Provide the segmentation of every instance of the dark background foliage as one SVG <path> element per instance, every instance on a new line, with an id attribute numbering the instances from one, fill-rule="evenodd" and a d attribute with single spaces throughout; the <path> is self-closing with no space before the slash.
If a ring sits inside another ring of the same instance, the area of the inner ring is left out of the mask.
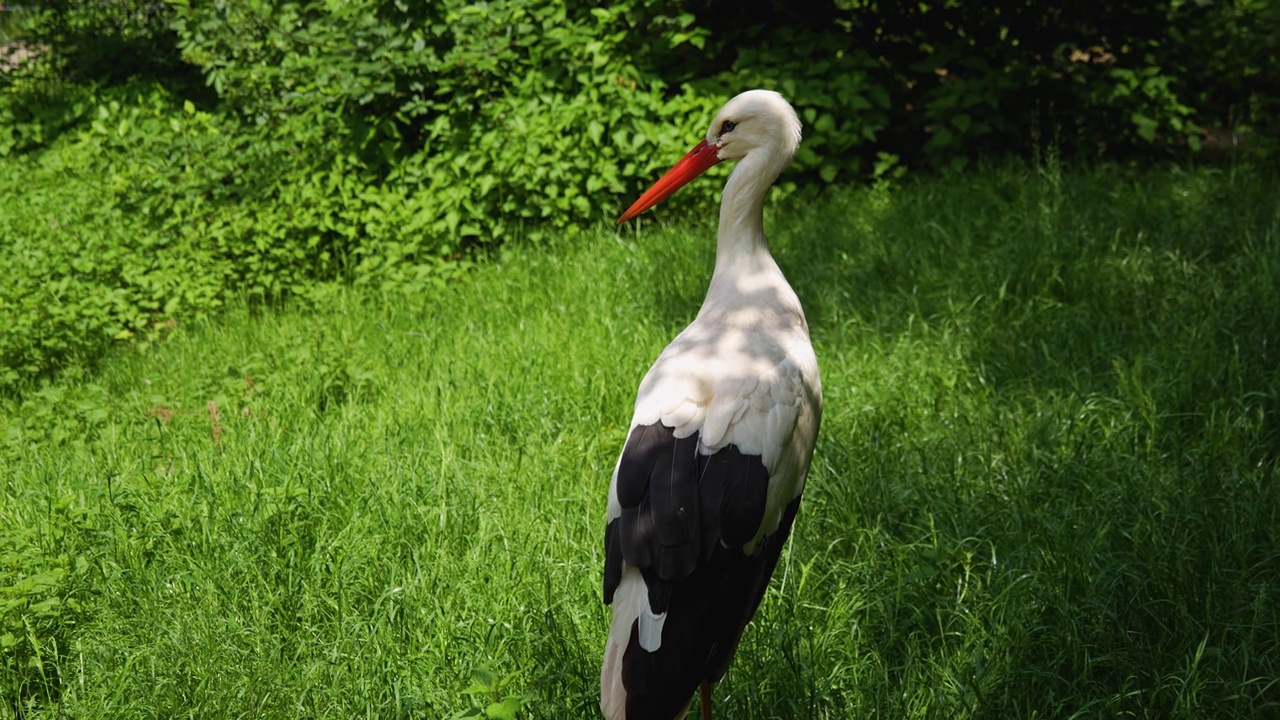
<path id="1" fill-rule="evenodd" d="M 0 77 L 0 155 L 10 158 L 6 179 L 60 178 L 31 184 L 21 204 L 32 207 L 78 206 L 95 218 L 125 217 L 138 225 L 87 264 L 59 230 L 30 218 L 1 225 L 0 252 L 20 272 L 0 309 L 13 318 L 0 345 L 6 387 L 98 353 L 104 343 L 148 335 L 176 315 L 204 312 L 230 291 L 270 298 L 302 292 L 314 281 L 337 280 L 421 289 L 446 281 L 506 241 L 540 242 L 612 221 L 621 207 L 692 143 L 723 99 L 750 86 L 774 87 L 794 102 L 805 124 L 805 142 L 781 190 L 900 177 L 907 170 L 954 172 L 994 158 L 1053 156 L 1081 162 L 1195 161 L 1274 154 L 1280 115 L 1280 4 L 1265 0 L 1145 0 L 1129 3 L 931 0 L 919 3 L 842 0 L 799 4 L 772 0 L 630 0 L 618 2 L 355 0 L 343 3 L 241 1 L 36 0 L 0 14 L 6 51 L 36 55 Z M 716 198 L 716 182 L 691 187 L 661 212 L 703 210 Z M 66 285 L 56 307 L 23 289 L 56 282 Z M 109 291 L 121 299 L 106 309 L 84 310 L 83 303 Z M 202 271 L 174 271 L 178 255 Z M 62 177 L 80 178 L 74 192 Z"/>
<path id="2" fill-rule="evenodd" d="M 602 9 L 595 3 L 358 0 L 348 3 L 56 1 L 32 4 L 27 37 L 52 48 L 46 55 L 66 79 L 109 85 L 146 76 L 262 125 L 281 127 L 331 112 L 342 128 L 326 126 L 361 151 L 363 161 L 382 168 L 423 148 L 441 116 L 463 125 L 487 119 L 486 106 L 513 96 L 551 90 L 582 93 L 623 80 L 632 94 L 656 85 L 667 101 L 689 88 L 716 101 L 751 84 L 769 84 L 785 92 L 799 108 L 811 112 L 809 134 L 819 141 L 807 169 L 829 161 L 843 179 L 856 179 L 876 152 L 894 153 L 914 166 L 941 167 L 986 155 L 1032 152 L 1052 139 L 1064 156 L 1105 157 L 1179 153 L 1230 130 L 1274 140 L 1280 109 L 1280 71 L 1273 60 L 1280 47 L 1280 6 L 1266 0 L 1147 0 L 1130 3 L 1004 1 L 907 3 L 846 0 L 800 4 L 771 0 L 630 0 Z M 201 75 L 214 93 L 200 91 Z"/>

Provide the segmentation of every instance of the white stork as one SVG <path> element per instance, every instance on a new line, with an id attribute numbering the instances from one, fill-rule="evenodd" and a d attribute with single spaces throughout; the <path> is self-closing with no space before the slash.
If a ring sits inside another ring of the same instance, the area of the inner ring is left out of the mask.
<path id="1" fill-rule="evenodd" d="M 662 352 L 641 383 L 629 434 L 609 486 L 605 540 L 604 597 L 613 613 L 601 674 L 601 709 L 608 720 L 680 720 L 688 713 L 695 690 L 701 688 L 702 718 L 709 719 L 711 686 L 725 675 L 745 627 L 759 605 L 795 517 L 808 471 L 822 413 L 819 371 L 801 304 L 768 250 L 762 218 L 765 193 L 791 159 L 801 138 L 801 125 L 792 107 L 776 92 L 752 90 L 734 97 L 719 111 L 705 137 L 622 215 L 619 224 L 637 216 L 721 160 L 738 160 L 722 194 L 715 268 L 705 299 L 695 319 Z"/>

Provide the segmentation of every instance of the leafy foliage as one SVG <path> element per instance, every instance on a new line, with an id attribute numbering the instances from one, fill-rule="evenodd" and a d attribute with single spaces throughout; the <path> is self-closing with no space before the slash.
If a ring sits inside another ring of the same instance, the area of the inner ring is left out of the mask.
<path id="1" fill-rule="evenodd" d="M 94 357 L 109 339 L 127 342 L 216 307 L 228 291 L 268 298 L 306 292 L 311 281 L 339 278 L 411 292 L 430 292 L 466 269 L 477 251 L 517 237 L 536 242 L 610 218 L 623 196 L 666 164 L 697 130 L 665 123 L 673 115 L 706 118 L 717 100 L 687 91 L 669 97 L 660 83 L 641 84 L 619 49 L 628 36 L 624 14 L 606 9 L 570 17 L 563 5 L 507 3 L 501 25 L 475 7 L 413 8 L 386 15 L 376 3 L 318 6 L 266 3 L 178 7 L 174 22 L 185 58 L 201 64 L 226 105 L 212 111 L 176 94 L 184 89 L 137 75 L 124 85 L 76 85 L 59 105 L 29 103 L 36 77 L 57 71 L 57 63 L 24 69 L 0 104 L 15 122 L 0 137 L 7 152 L 31 151 L 55 133 L 66 136 L 55 161 L 84 183 L 64 188 L 45 159 L 21 160 L 5 169 L 17 176 L 37 168 L 41 182 L 24 190 L 26 211 L 7 219 L 5 252 L 21 269 L 0 309 L 14 318 L 0 349 L 7 363 L 0 384 L 12 387 L 70 362 Z M 47 38 L 67 40 L 73 28 L 94 26 L 71 9 L 53 7 Z M 72 233 L 86 235 L 93 248 L 65 243 L 67 218 L 51 219 L 64 202 L 80 210 Z M 690 192 L 691 201 L 710 202 L 716 189 L 708 185 Z M 623 157 L 657 145 L 662 149 L 641 163 Z"/>
<path id="2" fill-rule="evenodd" d="M 678 147 L 690 133 L 689 127 L 667 128 L 667 119 L 681 115 L 701 117 L 714 108 L 715 99 L 686 92 L 669 95 L 661 82 L 643 81 L 625 53 L 628 24 L 623 10 L 598 8 L 590 13 L 573 13 L 563 4 L 528 1 L 485 5 L 438 3 L 390 6 L 371 0 L 340 5 L 306 6 L 262 2 L 182 8 L 177 21 L 185 58 L 204 68 L 210 84 L 260 130 L 259 141 L 293 143 L 289 151 L 315 160 L 313 166 L 395 187 L 400 195 L 420 194 L 419 221 L 406 228 L 433 239 L 444 256 L 462 247 L 523 237 L 535 240 L 611 217 L 619 195 L 667 161 L 665 155 L 644 164 L 627 160 L 640 149 Z"/>
<path id="3" fill-rule="evenodd" d="M 864 85 L 875 89 L 874 107 L 888 117 L 873 116 L 862 139 L 842 128 L 841 134 L 858 141 L 829 155 L 843 169 L 851 156 L 869 158 L 873 151 L 892 153 L 914 166 L 959 169 L 978 157 L 1018 152 L 1027 155 L 1050 143 L 1067 157 L 1187 156 L 1216 132 L 1262 132 L 1258 142 L 1273 142 L 1280 122 L 1272 89 L 1280 78 L 1274 63 L 1266 61 L 1280 36 L 1280 10 L 1267 0 L 1240 2 L 1160 0 L 1132 3 L 1056 5 L 1025 1 L 982 3 L 948 0 L 920 3 L 835 2 L 809 5 L 804 10 L 762 0 L 731 14 L 728 2 L 713 2 L 704 16 L 716 27 L 720 53 L 738 73 L 756 60 L 783 61 L 784 75 L 798 86 L 793 98 L 799 106 L 833 91 L 850 73 L 836 70 L 849 57 L 870 57 Z M 761 22 L 745 32 L 732 26 L 744 16 Z M 803 62 L 785 63 L 792 53 Z"/>
<path id="4" fill-rule="evenodd" d="M 16 271 L 0 293 L 2 388 L 15 389 L 66 366 L 90 362 L 112 343 L 144 344 L 174 322 L 214 310 L 233 293 L 262 299 L 309 293 L 314 283 L 339 280 L 411 294 L 434 294 L 504 242 L 548 243 L 604 223 L 691 143 L 722 99 L 750 85 L 777 87 L 793 101 L 805 124 L 805 141 L 780 190 L 901 175 L 906 168 L 960 169 L 987 155 L 1052 151 L 1059 157 L 1183 156 L 1198 147 L 1268 149 L 1280 112 L 1270 88 L 1280 85 L 1272 52 L 1280 33 L 1280 9 L 1265 0 L 1198 2 L 1163 0 L 1057 9 L 1034 2 L 818 3 L 634 0 L 609 4 L 532 0 L 492 3 L 457 0 L 358 0 L 351 3 L 46 1 L 32 3 L 11 26 L 35 56 L 0 78 L 0 174 L 14 191 L 0 212 L 0 256 Z M 659 214 L 708 210 L 719 188 L 710 182 L 693 185 Z"/>
<path id="5" fill-rule="evenodd" d="M 72 82 L 120 83 L 136 77 L 163 78 L 179 81 L 190 79 L 190 69 L 181 64 L 175 44 L 177 40 L 170 26 L 172 11 L 168 3 L 151 0 L 97 0 L 90 2 L 75 0 L 37 0 L 10 8 L 21 16 L 22 31 L 19 37 L 31 43 L 46 46 L 42 62 L 54 68 L 59 76 Z"/>
<path id="6" fill-rule="evenodd" d="M 13 511 L 0 509 L 0 633 L 0 697 L 8 707 L 20 711 L 28 704 L 43 705 L 58 700 L 63 659 L 70 655 L 83 607 L 79 594 L 89 570 L 89 560 L 79 552 L 78 532 L 88 521 L 83 508 L 77 506 L 75 496 L 63 495 L 49 503 L 47 524 L 38 529 Z"/>
<path id="7" fill-rule="evenodd" d="M 509 694 L 508 686 L 514 678 L 500 678 L 489 668 L 482 666 L 473 670 L 471 683 L 462 693 L 472 698 L 472 706 L 453 715 L 449 720 L 464 720 L 470 718 L 482 718 L 488 720 L 516 720 L 519 711 L 535 698 L 530 694 L 518 696 Z"/>
<path id="8" fill-rule="evenodd" d="M 156 337 L 173 318 L 194 308 L 208 309 L 216 306 L 222 278 L 218 263 L 200 246 L 180 248 L 166 236 L 150 231 L 143 218 L 111 196 L 109 185 L 123 180 L 93 169 L 98 134 L 129 133 L 129 112 L 113 120 L 109 106 L 100 106 L 93 129 L 82 132 L 86 143 L 0 165 L 11 202 L 22 211 L 0 213 L 0 256 L 7 271 L 0 297 L 0 387 L 12 386 L 66 364 L 88 367 L 111 340 L 134 343 Z"/>

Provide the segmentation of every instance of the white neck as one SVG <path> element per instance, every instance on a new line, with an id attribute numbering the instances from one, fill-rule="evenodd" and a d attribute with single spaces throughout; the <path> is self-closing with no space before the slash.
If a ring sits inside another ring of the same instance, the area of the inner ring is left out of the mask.
<path id="1" fill-rule="evenodd" d="M 748 154 L 737 164 L 723 190 L 719 219 L 716 261 L 712 282 L 713 287 L 737 277 L 766 270 L 778 271 L 770 254 L 763 228 L 763 204 L 767 192 L 785 164 L 762 150 Z"/>
<path id="2" fill-rule="evenodd" d="M 738 163 L 725 186 L 722 197 L 715 268 L 707 294 L 699 313 L 699 317 L 718 317 L 742 312 L 778 314 L 795 320 L 803 326 L 803 314 L 798 299 L 770 253 L 763 229 L 763 207 L 765 195 L 787 161 L 764 152 L 753 152 Z"/>

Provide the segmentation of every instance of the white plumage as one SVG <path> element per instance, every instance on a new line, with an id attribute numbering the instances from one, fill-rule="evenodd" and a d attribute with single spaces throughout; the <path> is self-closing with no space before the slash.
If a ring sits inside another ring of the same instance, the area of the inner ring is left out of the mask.
<path id="1" fill-rule="evenodd" d="M 692 323 L 665 348 L 640 384 L 630 434 L 611 480 L 607 507 L 605 597 L 614 609 L 601 675 L 601 708 L 608 720 L 671 720 L 685 716 L 698 686 L 703 689 L 703 718 L 708 717 L 710 684 L 719 680 L 732 658 L 743 627 L 757 607 L 792 522 L 808 471 L 822 411 L 818 368 L 800 302 L 770 254 L 763 234 L 762 211 L 766 191 L 792 157 L 800 138 L 800 124 L 791 106 L 776 93 L 753 89 L 730 100 L 717 115 L 704 139 L 631 207 L 619 223 L 638 215 L 720 160 L 738 160 L 722 196 L 715 268 L 704 303 Z"/>

